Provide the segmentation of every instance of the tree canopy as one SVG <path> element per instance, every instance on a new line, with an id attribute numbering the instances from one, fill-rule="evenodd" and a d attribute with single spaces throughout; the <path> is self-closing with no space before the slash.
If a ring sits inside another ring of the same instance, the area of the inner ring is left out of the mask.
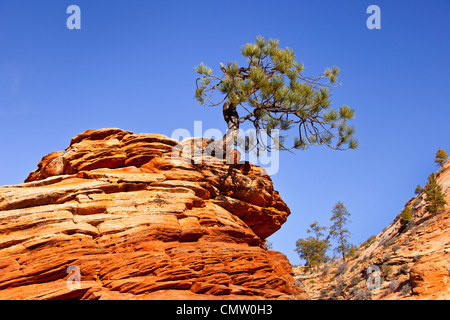
<path id="1" fill-rule="evenodd" d="M 405 208 L 401 211 L 400 216 L 400 221 L 402 225 L 406 225 L 409 221 L 411 221 L 413 217 L 412 214 L 412 210 L 409 206 L 405 206 Z"/>
<path id="2" fill-rule="evenodd" d="M 211 68 L 202 63 L 195 69 L 199 76 L 196 81 L 195 97 L 201 105 L 209 107 L 223 105 L 223 116 L 228 126 L 227 133 L 236 135 L 240 125 L 245 122 L 251 123 L 256 131 L 255 146 L 271 148 L 267 145 L 263 145 L 259 135 L 264 132 L 271 138 L 273 130 L 277 128 L 280 132 L 278 149 L 282 150 L 305 149 L 311 145 L 325 145 L 331 148 L 340 150 L 358 148 L 358 140 L 354 137 L 355 129 L 348 122 L 354 118 L 355 111 L 344 104 L 338 109 L 331 108 L 331 88 L 339 85 L 338 78 L 340 71 L 336 66 L 328 68 L 320 75 L 311 77 L 304 74 L 304 65 L 296 60 L 296 56 L 293 50 L 287 47 L 283 49 L 279 47 L 279 41 L 258 36 L 255 43 L 248 43 L 241 48 L 241 54 L 248 59 L 244 67 L 235 62 L 220 63 L 221 74 L 215 76 Z M 281 134 L 294 126 L 298 128 L 292 144 L 288 146 L 285 142 L 287 136 Z"/>
<path id="3" fill-rule="evenodd" d="M 442 186 L 437 183 L 436 176 L 434 173 L 431 173 L 428 178 L 428 181 L 423 190 L 426 196 L 425 197 L 426 205 L 427 203 L 426 209 L 429 213 L 434 214 L 438 213 L 445 208 L 444 207 L 447 203 L 444 197 L 442 190 Z"/>
<path id="4" fill-rule="evenodd" d="M 416 195 L 421 193 L 423 190 L 423 188 L 419 185 L 417 185 L 415 189 L 415 193 Z"/>
<path id="5" fill-rule="evenodd" d="M 335 252 L 341 253 L 345 263 L 345 257 L 348 252 L 350 252 L 350 245 L 348 239 L 350 235 L 350 231 L 346 227 L 346 225 L 349 221 L 348 217 L 351 215 L 348 211 L 344 204 L 339 200 L 335 205 L 332 210 L 333 215 L 330 219 L 334 224 L 330 227 L 330 236 L 337 240 L 338 244 L 335 249 Z"/>
<path id="6" fill-rule="evenodd" d="M 435 162 L 438 166 L 442 166 L 444 162 L 448 159 L 448 155 L 444 149 L 439 148 L 435 155 Z"/>
<path id="7" fill-rule="evenodd" d="M 316 221 L 311 224 L 309 229 L 307 229 L 307 233 L 312 233 L 316 236 L 310 236 L 306 239 L 298 239 L 296 243 L 296 247 L 295 251 L 298 253 L 300 258 L 306 261 L 306 266 L 310 269 L 314 267 L 318 267 L 322 263 L 328 262 L 330 260 L 326 253 L 329 247 L 329 243 L 328 238 L 324 238 L 323 239 L 324 235 L 321 230 L 326 230 L 326 228 L 319 225 L 317 221 Z"/>

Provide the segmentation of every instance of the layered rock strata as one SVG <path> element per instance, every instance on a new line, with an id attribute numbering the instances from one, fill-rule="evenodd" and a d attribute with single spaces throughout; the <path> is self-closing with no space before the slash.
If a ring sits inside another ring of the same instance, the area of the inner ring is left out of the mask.
<path id="1" fill-rule="evenodd" d="M 436 172 L 437 182 L 441 185 L 447 204 L 440 213 L 434 214 L 427 212 L 426 194 L 422 192 L 407 201 L 406 205 L 412 209 L 412 218 L 406 225 L 402 224 L 399 214 L 380 234 L 371 237 L 360 245 L 353 256 L 349 257 L 344 268 L 341 259 L 333 264 L 329 264 L 317 272 L 307 273 L 301 268 L 295 268 L 296 278 L 305 284 L 305 288 L 311 299 L 353 299 L 392 300 L 433 300 L 450 299 L 450 159 Z M 378 267 L 378 272 L 369 275 L 367 271 L 370 265 L 372 270 Z M 380 283 L 372 288 L 367 283 L 373 283 L 378 276 Z"/>
<path id="2" fill-rule="evenodd" d="M 199 139 L 188 139 L 180 143 L 161 134 L 138 134 L 115 128 L 86 131 L 74 137 L 66 150 L 51 153 L 44 157 L 23 184 L 0 187 L 0 299 L 308 299 L 304 291 L 295 285 L 290 264 L 283 254 L 265 249 L 264 239 L 278 230 L 291 211 L 273 188 L 272 181 L 262 168 L 248 163 L 229 165 L 216 158 L 212 161 L 194 161 L 186 156 L 186 148 L 180 148 L 178 154 L 183 161 L 173 161 L 174 147 L 204 147 L 211 141 Z"/>

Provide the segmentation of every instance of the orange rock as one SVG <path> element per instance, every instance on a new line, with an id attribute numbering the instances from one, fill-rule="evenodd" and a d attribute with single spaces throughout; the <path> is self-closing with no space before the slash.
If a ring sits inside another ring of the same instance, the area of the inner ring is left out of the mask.
<path id="1" fill-rule="evenodd" d="M 353 258 L 348 258 L 346 271 L 340 272 L 337 278 L 337 268 L 343 261 L 338 262 L 321 270 L 311 273 L 307 273 L 301 268 L 295 268 L 297 281 L 304 280 L 306 290 L 312 299 L 352 299 L 368 297 L 370 292 L 371 299 L 406 300 L 417 300 L 450 299 L 450 168 L 450 158 L 443 165 L 437 172 L 437 181 L 442 187 L 447 204 L 442 212 L 438 214 L 431 214 L 426 211 L 425 196 L 423 192 L 415 196 L 406 203 L 412 210 L 413 216 L 407 228 L 402 226 L 399 216 L 379 234 L 369 239 L 358 248 Z M 385 280 L 381 282 L 381 287 L 371 290 L 367 285 L 368 276 L 367 271 L 368 266 L 376 266 L 380 268 L 380 276 Z M 273 206 L 282 211 L 285 204 L 281 202 Z M 337 285 L 345 289 L 336 290 Z"/>
<path id="2" fill-rule="evenodd" d="M 198 162 L 184 154 L 184 161 L 174 161 L 171 154 L 178 141 L 159 134 L 136 134 L 116 128 L 95 130 L 88 130 L 74 137 L 66 150 L 52 153 L 44 157 L 22 185 L 0 187 L 0 299 L 279 299 L 307 299 L 305 292 L 294 284 L 290 263 L 284 255 L 264 249 L 264 239 L 279 229 L 291 212 L 274 189 L 270 178 L 261 168 L 248 164 L 228 166 L 222 159 Z M 69 266 L 77 266 L 80 271 L 80 284 L 75 290 L 67 285 Z M 190 146 L 206 147 L 212 141 L 192 138 L 186 142 Z"/>
<path id="3" fill-rule="evenodd" d="M 448 265 L 443 261 L 439 259 L 427 257 L 426 261 L 422 261 L 419 259 L 413 266 L 410 271 L 410 280 L 413 286 L 413 294 L 428 298 L 448 296 L 450 295 L 450 283 Z"/>

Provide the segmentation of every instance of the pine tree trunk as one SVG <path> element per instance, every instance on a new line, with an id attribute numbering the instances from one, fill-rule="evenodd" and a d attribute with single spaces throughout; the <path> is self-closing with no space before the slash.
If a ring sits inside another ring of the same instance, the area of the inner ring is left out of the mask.
<path id="1" fill-rule="evenodd" d="M 206 155 L 215 155 L 216 157 L 220 155 L 227 160 L 227 164 L 234 164 L 234 141 L 238 133 L 239 129 L 239 117 L 238 113 L 236 109 L 236 105 L 227 100 L 223 106 L 223 116 L 226 123 L 227 123 L 228 129 L 225 135 L 221 139 L 209 144 L 205 150 Z"/>
<path id="2" fill-rule="evenodd" d="M 342 224 L 341 222 L 340 231 L 340 235 L 341 247 L 343 260 L 344 264 L 346 262 L 345 257 L 345 245 L 344 240 L 343 236 L 344 237 L 342 229 Z"/>
<path id="3" fill-rule="evenodd" d="M 239 117 L 238 113 L 236 109 L 237 106 L 229 101 L 228 99 L 224 104 L 223 107 L 223 116 L 228 126 L 228 130 L 232 130 L 235 131 L 239 129 Z"/>
<path id="4" fill-rule="evenodd" d="M 222 139 L 223 150 L 226 154 L 227 164 L 235 164 L 234 153 L 234 147 L 233 149 L 235 139 L 237 136 L 239 128 L 239 117 L 238 113 L 236 109 L 236 105 L 227 100 L 224 104 L 223 109 L 223 115 L 228 127 L 227 133 Z"/>

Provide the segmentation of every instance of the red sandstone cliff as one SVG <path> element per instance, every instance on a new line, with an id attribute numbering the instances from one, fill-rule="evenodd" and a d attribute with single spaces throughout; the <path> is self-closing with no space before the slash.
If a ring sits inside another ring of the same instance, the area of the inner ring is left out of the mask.
<path id="1" fill-rule="evenodd" d="M 250 164 L 230 166 L 222 163 L 173 162 L 171 156 L 172 149 L 179 142 L 159 134 L 134 134 L 128 131 L 113 129 L 87 130 L 73 138 L 69 147 L 64 151 L 50 153 L 39 162 L 37 170 L 31 173 L 23 184 L 0 187 L 0 299 L 247 299 L 307 299 L 305 292 L 294 284 L 292 269 L 286 257 L 278 252 L 265 250 L 264 239 L 279 229 L 291 212 L 274 189 L 271 180 L 259 167 Z M 68 273 L 70 265 L 80 269 L 79 287 L 70 286 L 74 273 Z M 192 139 L 183 143 L 204 147 L 209 141 Z"/>

